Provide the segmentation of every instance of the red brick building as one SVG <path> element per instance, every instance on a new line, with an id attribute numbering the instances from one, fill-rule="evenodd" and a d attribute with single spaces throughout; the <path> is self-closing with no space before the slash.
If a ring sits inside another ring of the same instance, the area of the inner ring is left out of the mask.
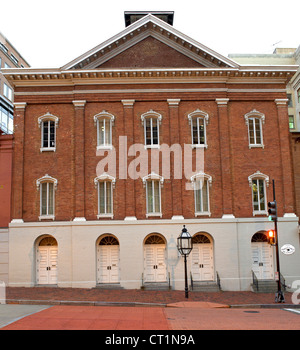
<path id="1" fill-rule="evenodd" d="M 12 69 L 3 73 L 15 89 L 14 144 L 12 216 L 10 227 L 10 285 L 56 284 L 60 286 L 91 287 L 112 284 L 127 288 L 141 288 L 153 283 L 177 289 L 183 285 L 183 266 L 176 247 L 176 239 L 185 224 L 193 238 L 194 248 L 189 258 L 189 273 L 194 285 L 215 284 L 219 278 L 223 290 L 250 290 L 252 281 L 252 270 L 260 280 L 275 280 L 275 249 L 266 243 L 265 231 L 274 225 L 268 220 L 267 202 L 273 199 L 272 180 L 275 180 L 279 214 L 280 246 L 289 243 L 295 247 L 295 253 L 289 256 L 281 254 L 282 273 L 288 282 L 300 279 L 298 219 L 295 214 L 294 191 L 285 86 L 296 70 L 294 66 L 242 66 L 204 46 L 175 29 L 155 14 L 147 14 L 128 26 L 120 33 L 59 69 Z"/>

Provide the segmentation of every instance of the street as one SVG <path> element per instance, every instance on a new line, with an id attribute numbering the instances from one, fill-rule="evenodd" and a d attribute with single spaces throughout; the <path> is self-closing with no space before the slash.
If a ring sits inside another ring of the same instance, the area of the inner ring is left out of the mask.
<path id="1" fill-rule="evenodd" d="M 48 306 L 26 305 L 27 310 L 23 310 L 23 316 L 18 310 L 25 305 L 0 305 L 0 330 L 109 330 L 113 331 L 120 330 L 176 331 L 211 330 L 300 330 L 300 310 L 289 306 L 285 309 L 263 308 L 231 308 L 217 304 L 200 302 L 198 303 L 186 303 L 165 307 L 157 307 L 97 306 L 80 306 L 62 305 Z M 123 340 L 116 338 L 112 339 L 105 339 L 109 342 Z M 181 338 L 181 341 L 189 341 L 186 339 Z M 1 322 L 5 317 L 5 323 Z M 155 341 L 159 341 L 158 337 Z"/>

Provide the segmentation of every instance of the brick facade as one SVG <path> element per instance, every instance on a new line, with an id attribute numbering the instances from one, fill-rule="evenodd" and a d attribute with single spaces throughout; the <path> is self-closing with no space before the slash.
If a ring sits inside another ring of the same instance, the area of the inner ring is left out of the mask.
<path id="1" fill-rule="evenodd" d="M 282 243 L 292 243 L 299 251 L 298 220 L 296 216 L 293 171 L 289 138 L 287 104 L 285 88 L 296 67 L 281 66 L 275 67 L 240 66 L 185 36 L 161 21 L 150 15 L 133 24 L 115 37 L 59 69 L 31 70 L 12 70 L 4 73 L 15 88 L 15 120 L 12 205 L 12 221 L 10 225 L 10 284 L 31 286 L 40 283 L 39 260 L 39 245 L 44 237 L 51 237 L 58 243 L 58 273 L 57 282 L 59 286 L 91 287 L 103 283 L 100 242 L 103 237 L 109 237 L 120 245 L 116 265 L 120 266 L 116 281 L 126 288 L 139 288 L 149 276 L 149 268 L 146 263 L 150 249 L 159 254 L 147 239 L 156 234 L 164 256 L 162 280 L 169 283 L 173 289 L 182 288 L 182 268 L 175 241 L 183 224 L 188 225 L 193 237 L 203 233 L 209 242 L 210 260 L 208 279 L 215 280 L 220 274 L 224 290 L 250 290 L 253 263 L 252 238 L 258 232 L 264 232 L 274 225 L 268 219 L 266 202 L 273 199 L 272 179 L 275 179 Z M 100 176 L 111 176 L 113 192 L 113 213 L 99 215 L 98 208 L 99 204 L 96 179 Z M 197 156 L 198 148 L 192 146 L 192 135 L 189 117 L 195 111 L 203 116 L 207 139 L 199 148 L 204 156 L 204 169 L 197 170 L 201 161 Z M 55 179 L 55 196 L 54 215 L 41 216 L 41 188 L 38 181 L 45 176 Z M 209 195 L 209 210 L 195 210 L 195 193 L 191 186 L 191 176 L 205 172 Z M 146 175 L 154 176 L 161 181 L 160 211 L 147 212 Z M 146 112 L 155 113 L 159 127 L 159 147 L 145 148 L 144 116 Z M 112 133 L 112 147 L 97 149 L 97 117 L 101 113 L 109 117 Z M 40 121 L 45 115 L 55 120 L 56 139 L 54 149 L 41 149 L 42 130 Z M 254 174 L 264 179 L 265 193 L 264 208 L 255 212 L 252 194 Z M 260 144 L 250 145 L 248 130 L 251 113 L 258 115 L 261 127 Z M 299 253 L 288 260 L 283 256 L 283 272 L 288 279 L 298 274 Z M 171 151 L 170 164 L 160 154 L 158 170 L 151 161 L 151 153 L 158 155 L 165 148 L 174 149 L 181 150 L 181 166 Z M 138 163 L 142 154 L 147 155 L 148 169 Z M 103 164 L 115 153 L 115 170 L 111 162 L 103 168 Z M 273 256 L 270 252 L 271 273 L 269 277 L 274 279 Z M 170 167 L 170 176 L 163 174 L 163 169 Z M 177 169 L 182 171 L 182 179 L 175 176 Z M 132 178 L 132 171 L 137 165 L 136 178 Z M 192 159 L 186 163 L 188 153 Z M 168 60 L 171 51 L 175 54 Z M 192 172 L 186 173 L 190 165 Z"/>
<path id="2" fill-rule="evenodd" d="M 224 101 L 214 93 L 204 99 L 188 100 L 181 94 L 177 94 L 178 104 L 170 107 L 167 96 L 155 94 L 150 99 L 137 92 L 132 106 L 124 106 L 121 101 L 128 97 L 124 94 L 122 100 L 103 102 L 90 101 L 93 97 L 82 93 L 83 105 L 76 101 L 61 101 L 58 105 L 54 99 L 53 104 L 32 104 L 28 101 L 25 110 L 25 123 L 23 119 L 23 111 L 16 112 L 15 143 L 16 154 L 15 159 L 14 192 L 16 196 L 21 196 L 23 186 L 24 199 L 15 198 L 13 205 L 14 218 L 21 218 L 25 221 L 37 221 L 39 214 L 39 193 L 36 189 L 35 180 L 48 173 L 59 181 L 56 194 L 56 220 L 72 220 L 76 217 L 84 217 L 89 220 L 95 220 L 97 215 L 97 192 L 94 187 L 93 180 L 96 176 L 97 163 L 106 156 L 99 157 L 96 153 L 97 133 L 93 116 L 104 110 L 114 115 L 115 119 L 112 133 L 117 162 L 119 158 L 119 136 L 127 136 L 127 149 L 134 144 L 144 144 L 144 130 L 140 116 L 151 109 L 163 115 L 160 127 L 160 143 L 169 145 L 178 144 L 184 149 L 184 144 L 191 144 L 191 131 L 187 115 L 197 109 L 204 111 L 210 116 L 207 128 L 207 148 L 204 152 L 205 172 L 213 177 L 211 189 L 211 218 L 218 218 L 225 214 L 232 214 L 236 217 L 252 217 L 252 206 L 251 189 L 248 183 L 248 176 L 259 170 L 271 179 L 275 179 L 279 206 L 279 214 L 294 213 L 294 194 L 293 190 L 291 160 L 288 137 L 286 106 L 276 105 L 275 99 L 262 101 L 263 96 L 254 97 L 244 94 L 244 100 L 237 100 L 228 95 Z M 117 179 L 114 191 L 114 219 L 122 220 L 127 216 L 135 216 L 139 219 L 145 218 L 146 210 L 145 192 L 141 178 L 135 180 L 129 179 Z M 162 191 L 162 208 L 163 218 L 170 219 L 174 215 L 181 215 L 186 218 L 194 218 L 194 204 L 193 191 L 185 190 L 185 184 L 189 179 L 176 179 L 166 179 Z M 40 152 L 41 134 L 37 118 L 48 112 L 60 118 L 57 130 L 57 146 L 55 152 Z M 243 116 L 255 108 L 266 116 L 263 127 L 264 147 L 249 149 L 248 130 Z M 267 187 L 267 197 L 272 199 L 272 186 Z M 136 156 L 128 156 L 127 161 L 128 167 Z M 283 98 L 283 94 L 277 94 L 278 99 Z M 264 88 L 261 84 L 256 88 Z M 22 206 L 22 216 L 20 212 Z"/>

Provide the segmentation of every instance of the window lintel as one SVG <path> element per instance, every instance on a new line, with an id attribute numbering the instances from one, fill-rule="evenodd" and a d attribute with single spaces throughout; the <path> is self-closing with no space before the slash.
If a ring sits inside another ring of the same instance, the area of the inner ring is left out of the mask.
<path id="1" fill-rule="evenodd" d="M 50 182 L 54 183 L 54 187 L 56 190 L 57 186 L 57 182 L 58 183 L 57 179 L 56 179 L 52 177 L 47 174 L 37 180 L 36 181 L 37 190 L 39 190 L 40 186 L 41 183 Z"/>
<path id="2" fill-rule="evenodd" d="M 38 124 L 40 128 L 42 123 L 42 122 L 50 120 L 55 122 L 55 127 L 57 127 L 58 126 L 59 118 L 56 116 L 48 112 L 47 113 L 43 115 L 38 118 Z"/>
<path id="3" fill-rule="evenodd" d="M 265 121 L 265 116 L 264 114 L 260 112 L 255 109 L 254 109 L 248 113 L 244 115 L 246 125 L 248 126 L 249 124 L 249 118 L 252 117 L 257 117 L 257 118 L 261 119 L 261 120 L 264 125 Z"/>
<path id="4" fill-rule="evenodd" d="M 196 110 L 188 114 L 189 125 L 190 124 L 191 126 L 192 120 L 195 117 L 199 117 L 204 119 L 206 125 L 207 124 L 208 124 L 209 117 L 208 113 L 205 112 L 199 109 Z"/>
<path id="5" fill-rule="evenodd" d="M 112 126 L 114 123 L 115 117 L 114 115 L 110 113 L 105 110 L 103 110 L 103 111 L 97 114 L 93 117 L 95 125 L 97 124 L 97 121 L 103 118 L 108 118 L 112 122 Z"/>
<path id="6" fill-rule="evenodd" d="M 258 179 L 266 180 L 265 181 L 267 186 L 269 186 L 269 176 L 268 176 L 264 174 L 259 171 L 256 171 L 256 172 L 248 177 L 249 186 L 251 187 L 252 185 L 253 180 Z"/>
<path id="7" fill-rule="evenodd" d="M 108 181 L 112 182 L 113 187 L 115 186 L 116 178 L 110 175 L 105 172 L 104 173 L 100 175 L 95 178 L 94 179 L 94 183 L 96 188 L 98 184 L 98 183 L 102 181 Z"/>
<path id="8" fill-rule="evenodd" d="M 159 175 L 154 172 L 152 172 L 146 176 L 143 177 L 142 180 L 145 187 L 147 181 L 150 180 L 158 180 L 160 181 L 160 185 L 163 186 L 164 180 L 164 178 L 163 177 Z"/>
<path id="9" fill-rule="evenodd" d="M 160 124 L 161 124 L 162 116 L 162 115 L 157 112 L 156 112 L 151 109 L 149 111 L 142 114 L 141 117 L 142 124 L 144 124 L 145 119 L 148 118 L 153 117 L 158 119 L 159 123 Z"/>

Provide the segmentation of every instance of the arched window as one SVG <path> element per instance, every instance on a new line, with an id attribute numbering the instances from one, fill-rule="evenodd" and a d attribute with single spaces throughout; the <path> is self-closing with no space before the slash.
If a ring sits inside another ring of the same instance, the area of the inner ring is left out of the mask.
<path id="1" fill-rule="evenodd" d="M 265 120 L 265 114 L 261 113 L 254 109 L 250 112 L 245 115 L 245 121 L 248 128 L 249 148 L 257 147 L 261 147 L 264 148 L 263 139 L 263 134 L 262 125 L 264 124 Z"/>
<path id="2" fill-rule="evenodd" d="M 146 206 L 147 210 L 146 217 L 153 216 L 162 216 L 161 203 L 161 187 L 163 186 L 164 178 L 161 176 L 152 172 L 152 173 L 144 177 L 143 176 L 143 181 L 144 185 L 146 188 L 146 201 L 147 199 Z"/>
<path id="3" fill-rule="evenodd" d="M 95 187 L 97 188 L 98 200 L 98 213 L 97 218 L 107 217 L 112 218 L 113 216 L 113 189 L 115 185 L 115 178 L 111 176 L 106 173 L 103 173 L 103 174 L 95 178 L 94 181 Z"/>
<path id="4" fill-rule="evenodd" d="M 57 187 L 57 179 L 53 178 L 47 174 L 46 175 L 36 181 L 37 188 L 40 192 L 40 213 L 39 220 L 46 219 L 50 219 L 54 220 L 55 216 L 55 191 Z"/>
<path id="5" fill-rule="evenodd" d="M 97 149 L 110 148 L 112 148 L 112 125 L 113 127 L 115 116 L 105 111 L 105 110 L 100 113 L 94 116 L 94 121 L 97 128 Z"/>
<path id="6" fill-rule="evenodd" d="M 202 172 L 196 174 L 191 177 L 191 181 L 194 189 L 195 209 L 195 216 L 204 215 L 211 215 L 210 211 L 209 194 L 209 189 L 212 182 L 212 177 L 209 175 Z"/>
<path id="7" fill-rule="evenodd" d="M 161 122 L 162 116 L 158 113 L 152 110 L 149 111 L 141 115 L 141 119 L 144 126 L 145 147 L 150 148 L 154 148 L 159 147 L 160 143 L 159 136 L 159 126 Z"/>
<path id="8" fill-rule="evenodd" d="M 193 147 L 207 147 L 206 130 L 206 126 L 208 122 L 209 117 L 207 113 L 198 109 L 188 115 L 189 122 L 191 126 L 191 133 L 192 143 Z"/>
<path id="9" fill-rule="evenodd" d="M 252 193 L 253 215 L 266 214 L 267 212 L 267 207 L 266 188 L 269 184 L 269 177 L 259 171 L 256 172 L 248 177 L 249 186 L 251 187 L 252 191 Z"/>
<path id="10" fill-rule="evenodd" d="M 38 118 L 38 123 L 41 130 L 41 146 L 40 150 L 41 152 L 46 151 L 55 151 L 56 149 L 56 130 L 58 126 L 58 121 L 59 121 L 58 117 L 55 116 L 48 112 L 44 115 Z"/>

